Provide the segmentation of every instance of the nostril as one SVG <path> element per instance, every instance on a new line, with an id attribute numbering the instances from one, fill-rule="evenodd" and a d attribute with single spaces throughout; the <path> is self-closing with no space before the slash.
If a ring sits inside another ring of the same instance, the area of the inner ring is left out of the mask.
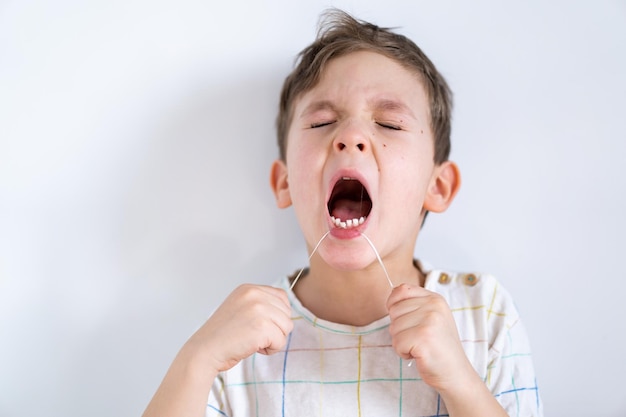
<path id="1" fill-rule="evenodd" d="M 337 146 L 336 144 L 338 150 L 342 151 L 348 147 L 349 146 L 342 142 L 337 142 Z M 354 146 L 360 151 L 364 151 L 365 147 L 365 144 L 361 143 L 358 143 Z"/>

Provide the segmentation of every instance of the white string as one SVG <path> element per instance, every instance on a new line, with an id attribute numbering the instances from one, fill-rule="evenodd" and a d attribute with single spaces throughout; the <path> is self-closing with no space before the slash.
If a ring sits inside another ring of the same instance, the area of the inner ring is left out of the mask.
<path id="1" fill-rule="evenodd" d="M 363 233 L 360 234 L 366 239 L 366 240 L 371 247 L 374 252 L 376 256 L 378 261 L 382 268 L 386 278 L 389 284 L 393 290 L 394 286 L 389 276 L 385 266 L 377 250 L 374 245 L 368 237 Z"/>
<path id="2" fill-rule="evenodd" d="M 372 242 L 365 234 L 361 232 L 361 236 L 365 238 L 372 248 L 372 249 L 376 255 L 376 259 L 378 259 L 378 262 L 383 270 L 384 274 L 385 272 L 385 277 L 387 277 L 387 282 L 389 282 L 389 286 L 393 289 L 393 282 L 391 282 L 391 278 L 389 278 L 389 274 L 387 272 L 387 268 L 385 268 L 385 265 L 380 257 L 380 255 L 376 249 L 376 247 Z M 413 364 L 413 359 L 406 365 L 410 368 Z"/>
<path id="3" fill-rule="evenodd" d="M 330 231 L 330 230 L 323 235 L 316 245 L 311 253 L 308 258 L 308 261 L 310 261 L 312 257 L 324 239 L 329 235 Z M 306 267 L 305 265 L 298 273 L 290 287 L 290 290 L 293 290 L 294 287 Z"/>
<path id="4" fill-rule="evenodd" d="M 369 238 L 363 233 L 360 234 L 366 239 L 366 240 L 369 244 L 374 252 L 384 272 L 389 284 L 393 290 L 394 286 L 388 274 L 385 266 L 377 250 Z M 412 358 L 407 365 L 409 367 L 413 366 L 414 361 Z"/>
<path id="5" fill-rule="evenodd" d="M 365 239 L 373 250 L 380 265 L 391 288 L 392 288 L 393 290 L 394 286 L 391 280 L 384 264 L 376 248 L 373 243 L 365 234 L 361 232 L 361 234 Z M 310 261 L 312 257 L 315 253 L 324 239 L 330 234 L 330 229 L 322 236 L 318 242 L 309 256 L 307 261 Z M 289 290 L 292 290 L 306 268 L 305 265 L 298 273 L 291 285 Z"/>
<path id="6" fill-rule="evenodd" d="M 365 239 L 373 250 L 380 265 L 391 288 L 392 288 L 393 290 L 394 286 L 391 280 L 384 264 L 381 258 L 379 253 L 373 243 L 365 234 L 361 232 L 361 234 Z M 324 239 L 330 234 L 330 229 L 322 236 L 312 251 L 308 258 L 309 262 L 321 244 Z M 290 290 L 292 290 L 306 268 L 305 265 L 299 272 L 290 286 Z M 414 361 L 412 358 L 407 365 L 409 367 L 413 366 Z"/>

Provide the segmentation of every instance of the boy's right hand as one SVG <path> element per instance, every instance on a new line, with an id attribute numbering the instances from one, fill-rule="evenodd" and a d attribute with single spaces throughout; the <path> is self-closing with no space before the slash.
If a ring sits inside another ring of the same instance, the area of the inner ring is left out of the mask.
<path id="1" fill-rule="evenodd" d="M 264 354 L 272 354 L 281 350 L 286 345 L 287 335 L 293 330 L 293 323 L 291 319 L 291 307 L 285 291 L 274 287 L 246 284 L 235 289 L 200 329 L 186 342 L 186 347 L 191 349 L 206 360 L 216 373 L 228 370 L 244 359 L 257 352 Z"/>

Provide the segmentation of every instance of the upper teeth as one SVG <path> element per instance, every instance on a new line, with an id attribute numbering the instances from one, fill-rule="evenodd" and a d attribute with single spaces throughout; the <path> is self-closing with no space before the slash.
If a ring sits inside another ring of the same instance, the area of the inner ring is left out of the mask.
<path id="1" fill-rule="evenodd" d="M 362 217 L 358 219 L 354 219 L 342 220 L 331 215 L 331 219 L 333 223 L 334 223 L 336 227 L 345 228 L 343 229 L 352 228 L 358 226 L 364 223 L 366 217 Z"/>

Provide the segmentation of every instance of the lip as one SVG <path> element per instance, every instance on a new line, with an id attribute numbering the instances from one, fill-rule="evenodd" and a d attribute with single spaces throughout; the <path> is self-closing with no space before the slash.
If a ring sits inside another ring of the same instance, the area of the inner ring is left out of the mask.
<path id="1" fill-rule="evenodd" d="M 361 230 L 364 230 L 365 226 L 367 222 L 366 222 L 356 228 L 346 229 L 339 228 L 329 223 L 330 231 L 330 235 L 335 238 L 344 240 L 353 239 L 361 236 Z"/>
<path id="2" fill-rule="evenodd" d="M 335 185 L 339 180 L 345 177 L 358 180 L 363 185 L 370 196 L 371 196 L 369 185 L 366 179 L 360 172 L 355 169 L 341 169 L 334 173 L 329 182 L 327 188 L 326 203 L 327 205 Z M 326 212 L 327 219 L 327 223 L 332 236 L 339 239 L 352 239 L 360 236 L 362 231 L 366 229 L 372 212 L 366 217 L 365 222 L 357 227 L 355 227 L 348 229 L 343 229 L 335 226 L 331 219 L 330 213 Z"/>

